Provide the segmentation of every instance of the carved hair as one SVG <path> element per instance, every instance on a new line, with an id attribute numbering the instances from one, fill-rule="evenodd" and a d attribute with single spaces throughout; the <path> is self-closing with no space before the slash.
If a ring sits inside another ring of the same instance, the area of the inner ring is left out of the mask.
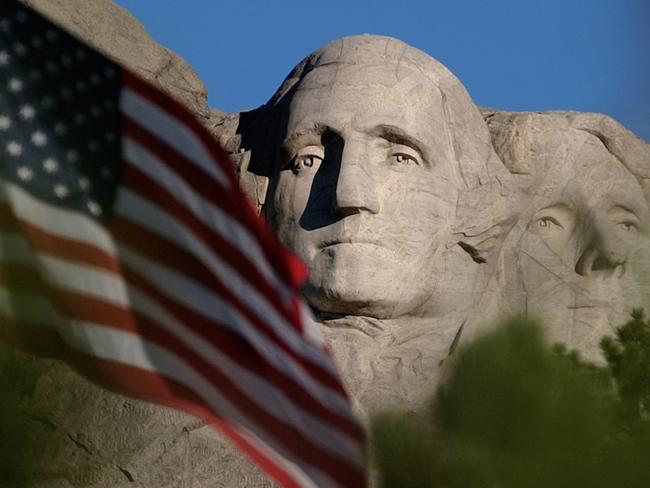
<path id="1" fill-rule="evenodd" d="M 572 130 L 585 132 L 597 138 L 610 153 L 637 179 L 648 196 L 647 188 L 650 184 L 650 146 L 609 116 L 595 113 L 567 112 L 486 112 L 485 117 L 491 132 L 495 149 L 505 165 L 513 174 L 526 175 L 544 174 L 548 168 L 539 166 L 543 161 L 540 157 L 544 151 L 552 148 L 547 146 L 555 144 L 553 138 L 548 137 L 549 131 L 564 133 Z"/>

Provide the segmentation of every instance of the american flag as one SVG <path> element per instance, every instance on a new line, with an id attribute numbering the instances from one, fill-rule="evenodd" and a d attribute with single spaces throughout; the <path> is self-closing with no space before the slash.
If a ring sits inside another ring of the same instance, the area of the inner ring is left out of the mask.
<path id="1" fill-rule="evenodd" d="M 0 339 L 37 354 L 63 358 L 92 380 L 123 394 L 179 408 L 211 421 L 284 487 L 360 487 L 364 485 L 363 431 L 354 416 L 330 354 L 298 292 L 305 275 L 304 266 L 280 246 L 239 190 L 229 158 L 196 119 L 181 105 L 14 0 L 1 0 L 0 15 Z"/>

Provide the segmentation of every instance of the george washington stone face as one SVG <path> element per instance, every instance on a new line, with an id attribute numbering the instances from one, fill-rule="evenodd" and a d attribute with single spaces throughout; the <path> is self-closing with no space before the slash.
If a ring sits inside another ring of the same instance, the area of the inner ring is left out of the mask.
<path id="1" fill-rule="evenodd" d="M 464 165 L 485 166 L 489 144 L 485 138 L 472 138 L 458 145 L 458 129 L 453 126 L 453 113 L 474 118 L 485 134 L 481 118 L 459 82 L 443 67 L 423 53 L 394 39 L 372 36 L 362 36 L 338 40 L 314 54 L 290 88 L 275 98 L 282 115 L 276 163 L 266 204 L 267 217 L 284 244 L 297 253 L 309 266 L 309 280 L 305 293 L 312 305 L 319 311 L 367 316 L 382 319 L 411 315 L 420 316 L 441 315 L 457 307 L 464 294 L 451 292 L 445 281 L 447 243 L 452 242 L 459 192 L 468 188 L 457 153 L 459 146 L 473 147 L 468 153 L 483 153 Z M 473 278 L 461 272 L 458 279 L 464 282 Z"/>

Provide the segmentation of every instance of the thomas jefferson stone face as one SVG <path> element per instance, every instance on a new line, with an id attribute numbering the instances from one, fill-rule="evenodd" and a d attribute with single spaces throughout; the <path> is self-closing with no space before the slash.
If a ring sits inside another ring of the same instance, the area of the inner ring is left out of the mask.
<path id="1" fill-rule="evenodd" d="M 569 164 L 557 165 L 542 187 L 538 201 L 539 210 L 534 215 L 528 232 L 537 235 L 543 242 L 539 255 L 544 259 L 548 255 L 561 260 L 583 278 L 593 280 L 618 276 L 623 273 L 628 255 L 639 245 L 640 235 L 644 229 L 643 223 L 646 219 L 648 210 L 641 188 L 637 181 L 596 137 L 589 135 L 575 145 L 567 158 Z"/>
<path id="2" fill-rule="evenodd" d="M 526 296 L 525 307 L 528 313 L 541 318 L 551 340 L 563 342 L 571 347 L 578 347 L 583 355 L 592 360 L 600 360 L 599 341 L 605 335 L 610 335 L 628 319 L 631 308 L 639 305 L 638 286 L 629 267 L 629 258 L 646 242 L 648 207 L 641 188 L 637 180 L 596 136 L 568 128 L 561 132 L 548 131 L 545 136 L 552 141 L 539 141 L 537 152 L 546 156 L 552 163 L 538 170 L 543 177 L 536 184 L 528 214 L 530 218 L 521 239 L 517 241 L 518 264 L 510 271 L 518 276 L 519 285 Z"/>
<path id="3" fill-rule="evenodd" d="M 302 79 L 288 106 L 285 136 L 282 141 L 279 169 L 273 180 L 272 194 L 267 206 L 268 217 L 281 239 L 308 264 L 310 276 L 305 295 L 321 311 L 362 314 L 382 318 L 418 313 L 434 293 L 436 255 L 449 237 L 458 186 L 448 130 L 440 92 L 432 82 L 416 70 L 390 62 L 367 66 L 340 64 L 317 67 Z"/>

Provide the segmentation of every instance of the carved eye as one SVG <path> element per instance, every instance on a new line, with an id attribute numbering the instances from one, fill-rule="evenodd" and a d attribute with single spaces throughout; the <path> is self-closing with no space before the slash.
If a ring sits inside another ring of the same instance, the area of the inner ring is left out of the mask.
<path id="1" fill-rule="evenodd" d="M 575 214 L 572 209 L 561 203 L 540 209 L 531 220 L 529 225 L 529 229 L 546 237 L 565 235 L 573 230 L 575 223 Z"/>
<path id="2" fill-rule="evenodd" d="M 313 167 L 315 163 L 322 161 L 323 160 L 319 157 L 314 155 L 305 155 L 295 159 L 295 165 L 301 167 Z"/>
<path id="3" fill-rule="evenodd" d="M 404 168 L 408 166 L 420 166 L 421 164 L 419 156 L 415 151 L 406 146 L 404 146 L 399 148 L 399 151 L 392 152 L 391 157 L 391 164 L 395 167 L 400 168 Z"/>
<path id="4" fill-rule="evenodd" d="M 306 168 L 315 168 L 317 169 L 324 158 L 324 150 L 321 146 L 311 145 L 312 146 L 307 146 L 299 150 L 293 160 L 293 170 L 295 174 Z"/>
<path id="5" fill-rule="evenodd" d="M 406 154 L 400 153 L 398 153 L 394 155 L 394 157 L 396 162 L 402 164 L 408 163 L 411 164 L 418 164 L 418 163 L 417 159 L 412 156 Z"/>
<path id="6" fill-rule="evenodd" d="M 635 233 L 638 232 L 638 228 L 636 224 L 632 222 L 621 222 L 616 225 L 625 232 L 631 233 Z"/>
<path id="7" fill-rule="evenodd" d="M 635 212 L 626 207 L 620 205 L 616 205 L 608 210 L 608 215 L 612 222 L 621 231 L 628 234 L 636 234 L 640 229 L 640 221 Z"/>
<path id="8" fill-rule="evenodd" d="M 557 216 L 550 215 L 545 212 L 535 219 L 532 222 L 530 227 L 532 231 L 546 238 L 554 238 L 559 236 L 564 231 L 565 227 L 561 222 L 559 215 Z"/>
<path id="9" fill-rule="evenodd" d="M 529 222 L 528 231 L 542 240 L 539 244 L 543 243 L 558 256 L 562 256 L 566 255 L 567 249 L 576 226 L 576 214 L 574 210 L 562 203 L 558 203 L 553 205 L 540 209 Z M 543 246 L 540 250 L 544 250 Z"/>
<path id="10" fill-rule="evenodd" d="M 550 216 L 541 216 L 536 222 L 536 226 L 540 229 L 546 230 L 556 226 L 560 228 L 564 227 L 554 218 Z"/>

